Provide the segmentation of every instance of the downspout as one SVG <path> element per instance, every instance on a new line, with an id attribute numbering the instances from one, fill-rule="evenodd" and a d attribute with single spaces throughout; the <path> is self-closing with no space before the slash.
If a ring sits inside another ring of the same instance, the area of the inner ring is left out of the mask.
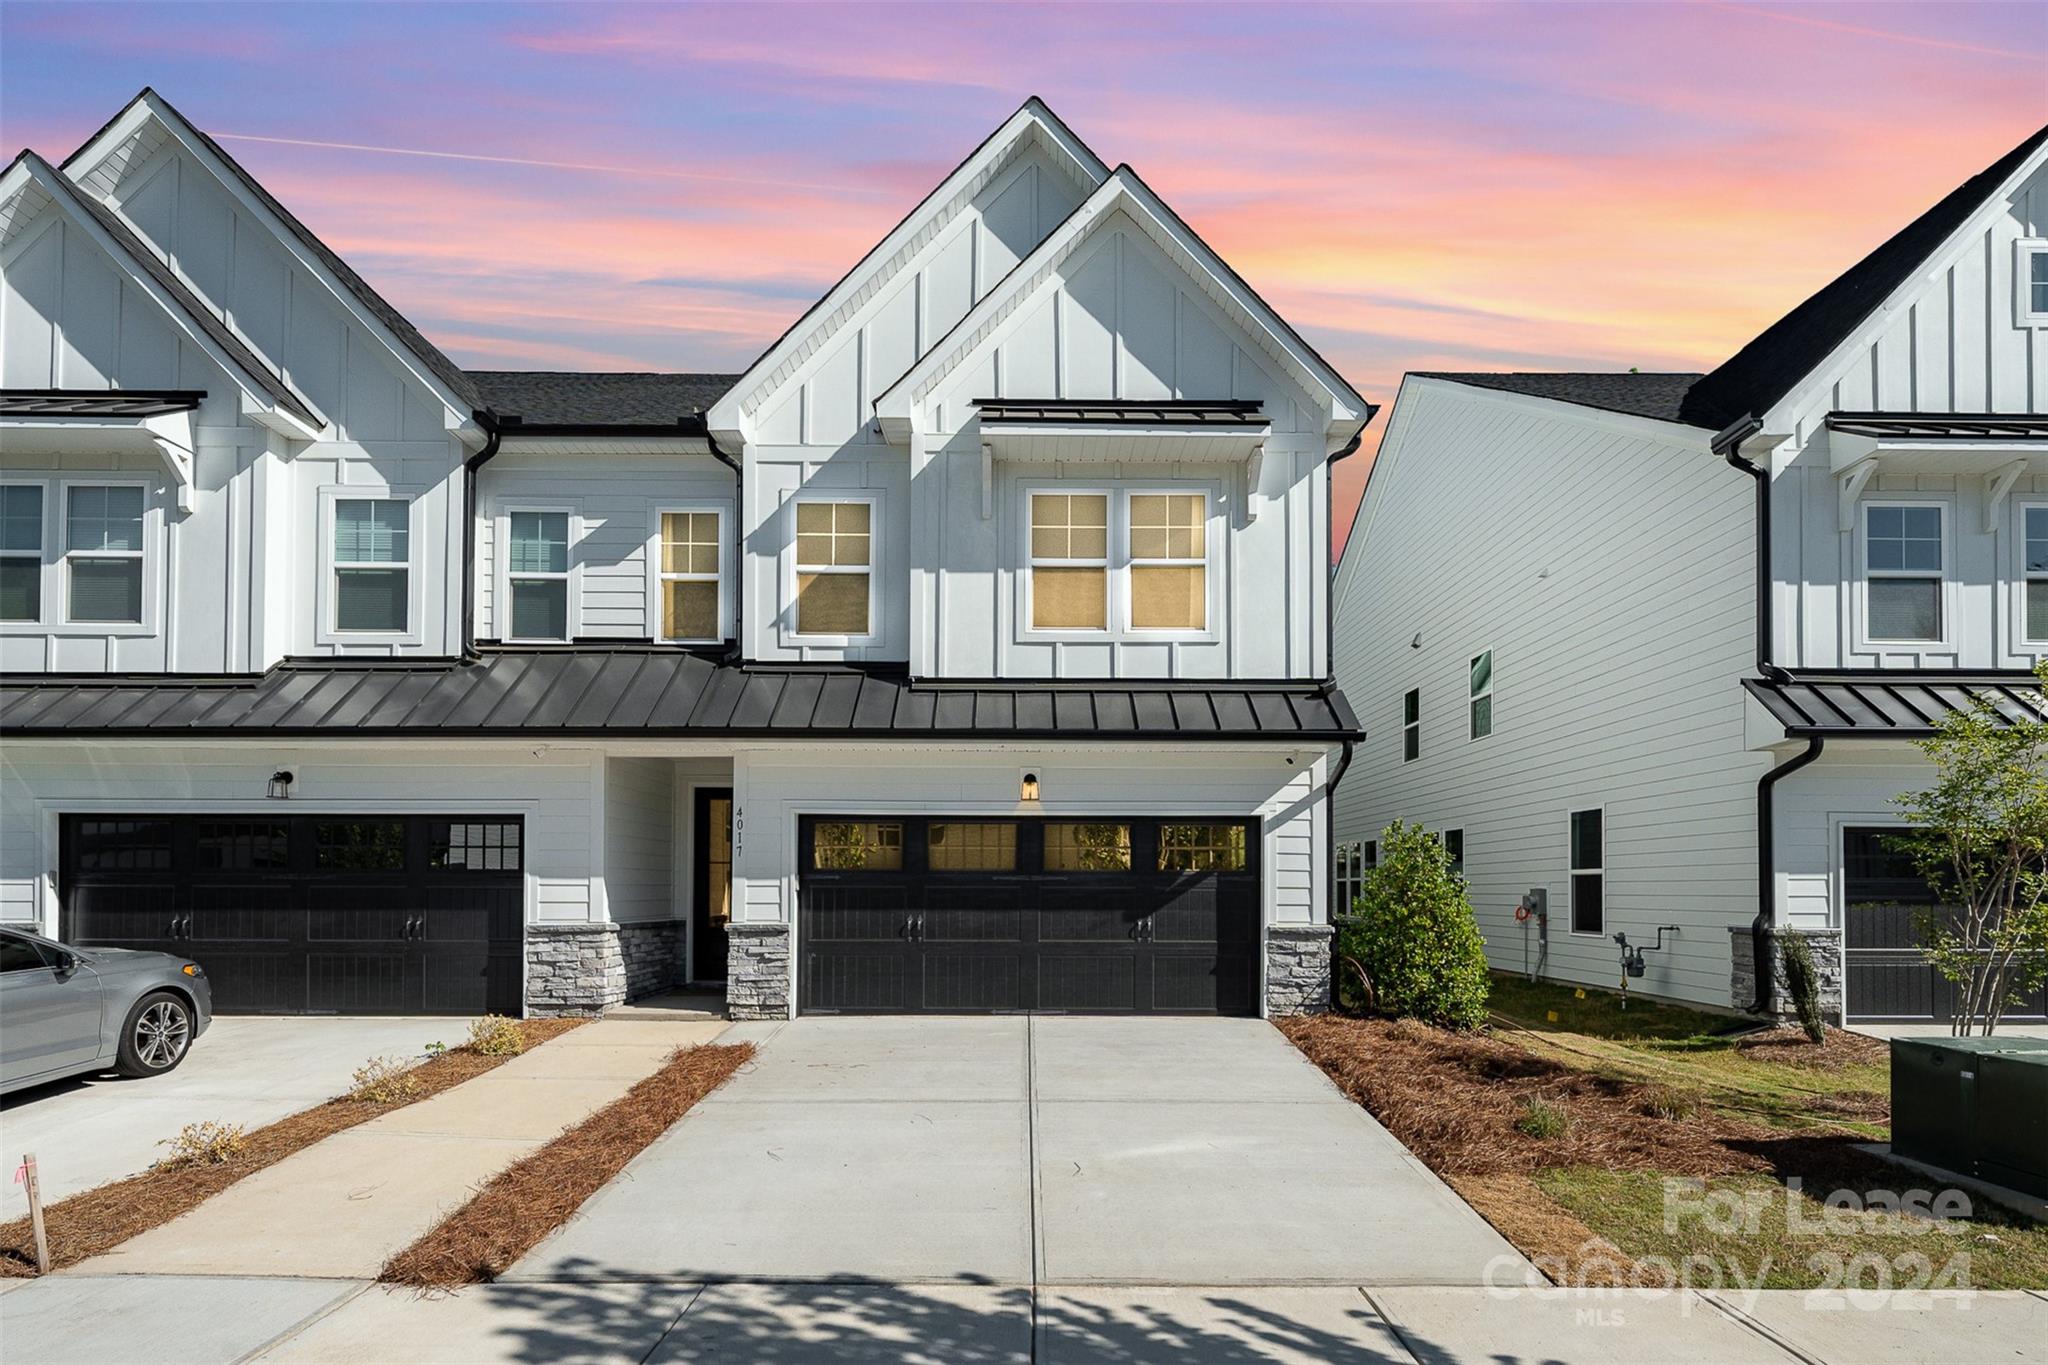
<path id="1" fill-rule="evenodd" d="M 1326 669 L 1318 687 L 1324 694 L 1334 689 L 1336 684 L 1334 646 L 1335 596 L 1335 579 L 1338 565 L 1334 560 L 1328 568 L 1325 598 L 1325 633 Z M 1334 464 L 1358 452 L 1361 446 L 1364 431 L 1378 411 L 1377 407 L 1368 404 L 1366 417 L 1359 430 L 1344 447 L 1328 456 L 1325 462 L 1326 488 L 1325 502 L 1334 528 Z M 1349 748 L 1347 744 L 1343 765 L 1349 763 Z M 1338 776 L 1343 772 L 1340 764 Z M 1332 548 L 1326 545 L 1326 553 Z"/>
<path id="2" fill-rule="evenodd" d="M 747 620 L 745 613 L 745 588 L 748 572 L 743 521 L 745 504 L 744 470 L 742 464 L 722 449 L 707 424 L 703 433 L 710 453 L 734 471 L 736 493 L 734 523 L 735 548 L 737 561 L 734 583 L 733 641 L 722 662 L 729 664 L 743 661 L 743 633 Z"/>
<path id="3" fill-rule="evenodd" d="M 1760 419 L 1749 414 L 1712 437 L 1709 448 L 1736 469 L 1752 477 L 1755 489 L 1754 531 L 1755 543 L 1755 617 L 1756 627 L 1755 660 L 1759 675 L 1774 682 L 1789 681 L 1789 672 L 1771 662 L 1774 633 L 1772 581 L 1770 559 L 1772 528 L 1770 475 L 1767 469 L 1740 455 L 1740 445 L 1763 427 Z"/>
<path id="4" fill-rule="evenodd" d="M 1355 741 L 1347 739 L 1343 741 L 1341 754 L 1335 767 L 1331 772 L 1325 784 L 1325 802 L 1333 847 L 1335 838 L 1335 807 L 1334 802 L 1337 789 L 1353 760 Z M 1331 920 L 1335 919 L 1335 907 L 1331 905 Z M 1332 899 L 1335 894 L 1334 884 L 1331 889 Z M 1334 865 L 1326 861 L 1326 868 Z M 1330 875 L 1334 878 L 1334 870 Z"/>
<path id="5" fill-rule="evenodd" d="M 461 619 L 462 634 L 461 657 L 464 662 L 473 662 L 481 658 L 475 642 L 475 582 L 477 478 L 479 469 L 498 453 L 502 437 L 499 421 L 489 410 L 477 410 L 472 415 L 487 433 L 486 443 L 479 451 L 464 461 L 462 592 Z"/>
<path id="6" fill-rule="evenodd" d="M 1752 1013 L 1766 1014 L 1771 1013 L 1775 991 L 1775 972 L 1770 950 L 1769 927 L 1775 916 L 1774 788 L 1779 780 L 1812 763 L 1821 756 L 1825 739 L 1815 734 L 1809 738 L 1803 751 L 1765 773 L 1758 781 L 1756 806 L 1758 826 L 1759 908 L 1752 926 L 1753 964 L 1757 988 L 1757 1000 L 1749 1007 Z"/>

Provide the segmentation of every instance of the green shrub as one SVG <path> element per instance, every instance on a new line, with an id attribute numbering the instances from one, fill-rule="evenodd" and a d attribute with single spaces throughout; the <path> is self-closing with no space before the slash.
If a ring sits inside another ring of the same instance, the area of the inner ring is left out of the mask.
<path id="1" fill-rule="evenodd" d="M 1381 835 L 1379 864 L 1368 873 L 1351 915 L 1339 921 L 1335 944 L 1338 1002 L 1351 1010 L 1419 1019 L 1448 1028 L 1475 1028 L 1485 1021 L 1490 978 L 1481 940 L 1461 877 L 1452 871 L 1446 851 L 1434 833 L 1396 821 Z"/>
<path id="2" fill-rule="evenodd" d="M 1790 994 L 1800 1023 L 1809 1039 L 1817 1044 L 1825 1040 L 1825 1024 L 1819 1001 L 1818 974 L 1808 944 L 1803 936 L 1789 933 L 1780 936 L 1780 949 Z"/>
<path id="3" fill-rule="evenodd" d="M 517 1020 L 498 1015 L 484 1015 L 471 1024 L 468 1048 L 478 1054 L 488 1056 L 514 1056 L 523 1053 L 525 1045 L 524 1034 Z"/>
<path id="4" fill-rule="evenodd" d="M 1571 1115 L 1565 1106 L 1532 1096 L 1524 1100 L 1524 1113 L 1515 1122 L 1515 1128 L 1526 1136 L 1537 1139 L 1549 1139 L 1563 1136 L 1571 1127 Z"/>

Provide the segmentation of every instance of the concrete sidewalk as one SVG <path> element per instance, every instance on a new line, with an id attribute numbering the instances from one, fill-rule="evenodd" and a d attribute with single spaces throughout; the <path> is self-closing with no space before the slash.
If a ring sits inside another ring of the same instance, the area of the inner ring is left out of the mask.
<path id="1" fill-rule="evenodd" d="M 710 1041 L 725 1030 L 723 1021 L 603 1019 L 577 1028 L 503 1065 L 435 1096 L 342 1132 L 238 1183 L 185 1215 L 64 1273 L 83 1276 L 120 1275 L 296 1276 L 339 1279 L 374 1278 L 385 1261 L 469 1198 L 476 1187 L 655 1072 L 676 1049 Z"/>
<path id="2" fill-rule="evenodd" d="M 504 1283 L 435 1296 L 338 1280 L 54 1276 L 0 1292 L 0 1327 L 10 1360 L 41 1365 L 139 1359 L 167 1362 L 656 1362 L 717 1359 L 987 1365 L 1134 1365 L 1141 1362 L 1237 1365 L 1255 1361 L 1352 1365 L 2010 1365 L 2048 1365 L 2048 1298 L 2030 1294 L 1853 1296 L 1774 1291 L 1750 1295 L 1408 1287 L 1045 1287 L 979 1285 Z"/>

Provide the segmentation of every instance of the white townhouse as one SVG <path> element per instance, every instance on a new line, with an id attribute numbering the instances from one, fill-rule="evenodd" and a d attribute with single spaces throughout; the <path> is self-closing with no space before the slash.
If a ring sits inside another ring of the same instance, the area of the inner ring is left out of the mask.
<path id="1" fill-rule="evenodd" d="M 1928 891 L 1884 837 L 1901 823 L 1893 797 L 1926 785 L 1933 769 L 1911 742 L 1973 695 L 1989 695 L 2008 717 L 2041 700 L 2027 672 L 2048 648 L 2048 128 L 1967 182 L 1709 374 L 1408 374 L 1336 577 L 1336 669 L 1370 735 L 1337 802 L 1339 897 L 1375 856 L 1377 835 L 1396 817 L 1439 832 L 1462 865 L 1492 965 L 1569 983 L 1619 984 L 1623 934 L 1644 968 L 1630 988 L 1718 1007 L 1784 1009 L 1773 934 L 1810 936 L 1835 1010 L 1863 1020 L 1946 1018 L 1949 991 L 1914 954 L 1913 910 Z"/>
<path id="2" fill-rule="evenodd" d="M 223 1011 L 450 1012 L 591 1009 L 680 983 L 724 983 L 732 1012 L 1038 1010 L 1268 1014 L 1314 1008 L 1327 994 L 1329 795 L 1359 729 L 1330 675 L 1329 464 L 1354 450 L 1374 410 L 1127 167 L 1110 168 L 1035 98 L 1006 120 L 742 375 L 474 372 L 454 365 L 200 130 L 147 90 L 59 166 L 26 152 L 0 178 L 0 918 L 87 944 L 168 947 L 202 962 Z"/>

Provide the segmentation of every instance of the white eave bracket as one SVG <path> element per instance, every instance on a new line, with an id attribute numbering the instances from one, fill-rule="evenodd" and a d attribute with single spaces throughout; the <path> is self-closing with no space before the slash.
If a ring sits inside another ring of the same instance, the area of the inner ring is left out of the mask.
<path id="1" fill-rule="evenodd" d="M 981 519 L 985 521 L 992 519 L 993 505 L 993 475 L 994 453 L 992 444 L 984 440 L 980 446 Z"/>
<path id="2" fill-rule="evenodd" d="M 1256 521 L 1262 509 L 1264 500 L 1260 492 L 1261 478 L 1263 470 L 1265 443 L 1262 441 L 1252 448 L 1246 464 L 1246 495 L 1244 520 L 1248 524 Z"/>
<path id="3" fill-rule="evenodd" d="M 191 411 L 181 411 L 144 419 L 142 425 L 170 474 L 173 500 L 179 512 L 191 512 L 196 459 L 193 447 Z"/>
<path id="4" fill-rule="evenodd" d="M 2007 497 L 2020 478 L 2029 473 L 2030 460 L 2022 457 L 1986 475 L 1986 498 L 1983 530 L 1987 533 L 1995 533 Z"/>
<path id="5" fill-rule="evenodd" d="M 1857 502 L 1865 487 L 1878 471 L 1879 462 L 1873 455 L 1838 472 L 1838 531 L 1847 532 L 1854 529 Z"/>

